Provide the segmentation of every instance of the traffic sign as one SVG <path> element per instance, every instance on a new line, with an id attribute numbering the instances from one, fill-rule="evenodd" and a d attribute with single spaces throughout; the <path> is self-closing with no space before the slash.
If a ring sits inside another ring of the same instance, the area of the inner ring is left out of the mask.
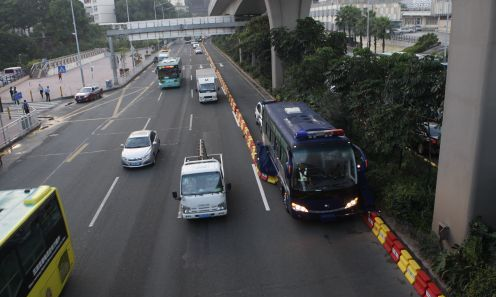
<path id="1" fill-rule="evenodd" d="M 66 66 L 64 65 L 60 65 L 62 66 L 58 66 L 58 73 L 66 73 Z"/>

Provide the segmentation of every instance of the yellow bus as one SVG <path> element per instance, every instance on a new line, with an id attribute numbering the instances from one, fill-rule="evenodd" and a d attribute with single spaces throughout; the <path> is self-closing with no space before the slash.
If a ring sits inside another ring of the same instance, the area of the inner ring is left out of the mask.
<path id="1" fill-rule="evenodd" d="M 67 223 L 62 205 L 57 191 L 54 187 L 46 186 L 41 186 L 37 188 L 0 191 L 0 297 L 42 296 L 53 297 L 59 296 L 70 275 L 74 265 L 74 255 Z"/>

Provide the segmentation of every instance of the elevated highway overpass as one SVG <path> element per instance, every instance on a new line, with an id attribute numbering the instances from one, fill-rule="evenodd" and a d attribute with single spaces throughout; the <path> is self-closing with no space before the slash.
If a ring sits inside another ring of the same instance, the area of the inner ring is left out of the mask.
<path id="1" fill-rule="evenodd" d="M 304 18 L 309 15 L 312 0 L 224 0 L 211 0 L 209 7 L 209 15 L 230 15 L 234 16 L 267 14 L 269 19 L 270 28 L 286 27 L 290 29 L 295 28 L 297 19 Z M 271 55 L 272 59 L 272 88 L 278 88 L 282 86 L 283 78 L 283 69 L 281 61 L 272 47 Z"/>

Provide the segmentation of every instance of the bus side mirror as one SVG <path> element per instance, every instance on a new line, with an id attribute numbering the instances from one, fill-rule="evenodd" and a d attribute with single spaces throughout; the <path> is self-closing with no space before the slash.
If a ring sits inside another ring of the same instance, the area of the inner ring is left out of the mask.
<path id="1" fill-rule="evenodd" d="M 172 195 L 175 200 L 180 200 L 180 198 L 178 196 L 177 192 L 172 192 Z"/>
<path id="2" fill-rule="evenodd" d="M 231 184 L 232 183 L 228 183 L 226 186 L 227 191 L 230 191 L 232 187 Z"/>

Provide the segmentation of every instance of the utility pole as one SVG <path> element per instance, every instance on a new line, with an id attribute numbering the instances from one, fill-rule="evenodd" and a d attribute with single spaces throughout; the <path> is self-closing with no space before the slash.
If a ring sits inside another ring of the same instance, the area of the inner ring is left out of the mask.
<path id="1" fill-rule="evenodd" d="M 74 33 L 76 41 L 77 51 L 79 65 L 81 76 L 82 81 L 82 85 L 83 87 L 85 86 L 85 82 L 84 77 L 82 63 L 81 58 L 79 45 L 75 17 L 74 13 L 73 4 L 72 0 L 70 0 L 72 16 L 73 20 Z"/>
<path id="2" fill-rule="evenodd" d="M 131 40 L 128 35 L 130 44 L 131 56 L 132 61 L 133 69 L 135 68 L 134 53 L 134 48 Z M 127 18 L 127 28 L 130 29 L 130 17 L 129 13 L 128 0 L 126 0 Z"/>

